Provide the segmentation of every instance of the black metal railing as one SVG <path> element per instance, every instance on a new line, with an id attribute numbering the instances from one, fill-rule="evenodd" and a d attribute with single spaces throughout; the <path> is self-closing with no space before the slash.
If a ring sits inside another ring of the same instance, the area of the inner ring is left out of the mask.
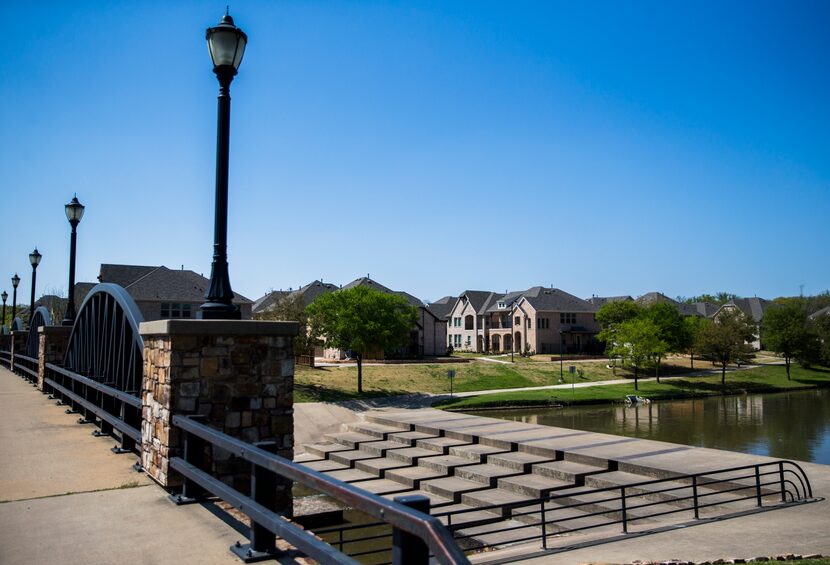
<path id="1" fill-rule="evenodd" d="M 35 385 L 38 380 L 38 358 L 16 353 L 14 355 L 14 372 Z"/>
<path id="2" fill-rule="evenodd" d="M 6 368 L 11 370 L 11 352 L 8 350 L 0 350 L 0 364 Z"/>
<path id="3" fill-rule="evenodd" d="M 566 494 L 552 492 L 547 496 L 510 503 L 476 507 L 433 513 L 442 520 L 462 547 L 479 550 L 504 544 L 503 534 L 513 531 L 518 532 L 509 538 L 511 544 L 540 540 L 543 549 L 547 549 L 548 538 L 555 535 L 579 532 L 618 525 L 625 534 L 633 523 L 653 523 L 655 518 L 684 513 L 693 515 L 694 520 L 701 520 L 701 512 L 708 509 L 721 518 L 746 512 L 746 502 L 751 501 L 750 508 L 770 509 L 813 499 L 811 484 L 805 472 L 796 462 L 782 460 L 601 488 L 570 489 Z M 464 533 L 470 529 L 489 524 L 499 524 L 491 531 L 479 529 L 474 533 Z M 765 506 L 763 500 L 774 497 L 778 503 Z M 488 534 L 497 534 L 502 540 L 488 541 Z M 743 501 L 744 507 L 735 507 Z"/>
<path id="4" fill-rule="evenodd" d="M 170 468 L 184 476 L 183 497 L 188 499 L 197 497 L 206 491 L 233 505 L 251 519 L 251 542 L 246 551 L 252 553 L 273 551 L 275 535 L 280 537 L 310 557 L 324 563 L 357 563 L 354 556 L 343 553 L 344 543 L 332 545 L 285 519 L 265 502 L 278 480 L 295 482 L 327 495 L 362 513 L 391 527 L 391 563 L 429 563 L 430 553 L 438 563 L 446 564 L 469 564 L 468 560 L 439 519 L 429 515 L 429 499 L 422 497 L 402 497 L 391 501 L 320 473 L 269 452 L 261 447 L 239 440 L 196 421 L 198 417 L 174 416 L 172 424 L 183 432 L 183 457 L 170 457 Z M 205 444 L 220 449 L 251 464 L 252 481 L 251 496 L 245 495 L 201 469 L 205 464 Z"/>
<path id="5" fill-rule="evenodd" d="M 67 413 L 80 413 L 79 423 L 97 424 L 100 428 L 94 435 L 99 436 L 114 436 L 120 440 L 120 445 L 112 449 L 117 453 L 134 452 L 141 441 L 140 423 L 141 419 L 141 401 L 139 397 L 113 387 L 111 383 L 87 377 L 51 363 L 46 363 L 43 385 L 43 393 L 49 393 L 51 398 L 56 399 L 59 405 L 68 405 Z"/>

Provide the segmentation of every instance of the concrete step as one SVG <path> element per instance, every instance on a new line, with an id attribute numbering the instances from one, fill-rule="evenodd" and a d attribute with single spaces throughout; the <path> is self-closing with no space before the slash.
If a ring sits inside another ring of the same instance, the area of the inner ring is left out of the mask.
<path id="1" fill-rule="evenodd" d="M 470 528 L 504 521 L 501 515 L 484 510 L 480 510 L 474 507 L 463 504 L 453 504 L 435 511 L 435 514 L 452 513 L 447 515 L 438 516 L 439 520 L 452 531 L 464 528 Z"/>
<path id="2" fill-rule="evenodd" d="M 310 453 L 324 459 L 329 457 L 329 454 L 337 452 L 352 450 L 350 448 L 341 444 L 325 443 L 317 443 L 315 444 L 309 444 L 305 445 L 306 452 Z"/>
<path id="3" fill-rule="evenodd" d="M 361 443 L 373 441 L 377 441 L 376 437 L 370 435 L 352 431 L 351 431 L 326 434 L 324 437 L 330 442 L 343 445 L 353 449 L 357 449 Z"/>
<path id="4" fill-rule="evenodd" d="M 409 465 L 402 461 L 389 458 L 377 458 L 373 459 L 369 459 L 359 460 L 355 462 L 355 469 L 374 474 L 377 478 L 386 478 L 386 472 L 390 470 L 409 467 Z"/>
<path id="5" fill-rule="evenodd" d="M 296 463 L 306 463 L 314 461 L 319 461 L 323 459 L 316 455 L 309 453 L 300 453 L 296 454 L 293 460 Z"/>
<path id="6" fill-rule="evenodd" d="M 415 489 L 417 490 L 410 490 L 392 494 L 381 495 L 385 498 L 392 500 L 396 497 L 401 496 L 417 495 L 424 496 L 430 499 L 431 509 L 436 510 L 456 503 L 450 499 L 445 498 L 432 493 Z"/>
<path id="7" fill-rule="evenodd" d="M 480 483 L 456 477 L 444 477 L 421 482 L 420 487 L 421 489 L 455 501 L 460 503 L 462 494 L 474 491 L 487 489 L 489 487 Z"/>
<path id="8" fill-rule="evenodd" d="M 359 449 L 368 453 L 370 453 L 377 457 L 384 457 L 387 451 L 391 449 L 401 449 L 402 444 L 389 440 L 374 440 L 372 441 L 366 442 L 359 444 Z"/>
<path id="9" fill-rule="evenodd" d="M 345 451 L 337 451 L 329 454 L 329 459 L 347 466 L 351 468 L 354 467 L 354 463 L 359 460 L 366 459 L 376 458 L 376 455 L 359 450 L 347 450 Z"/>
<path id="10" fill-rule="evenodd" d="M 387 438 L 389 440 L 407 446 L 415 446 L 417 441 L 423 439 L 428 439 L 438 437 L 433 434 L 414 431 L 409 431 L 407 432 L 402 432 L 390 433 Z"/>
<path id="11" fill-rule="evenodd" d="M 415 465 L 420 458 L 425 457 L 435 457 L 436 451 L 425 449 L 418 447 L 411 447 L 386 451 L 386 457 L 399 460 L 411 465 Z"/>
<path id="12" fill-rule="evenodd" d="M 461 502 L 467 505 L 477 507 L 485 507 L 498 506 L 503 517 L 508 517 L 511 512 L 511 508 L 505 508 L 505 505 L 515 505 L 532 500 L 531 497 L 524 495 L 497 488 L 483 490 L 462 494 Z M 489 510 L 495 512 L 496 509 Z"/>
<path id="13" fill-rule="evenodd" d="M 449 454 L 455 456 L 464 457 L 479 462 L 484 462 L 487 456 L 498 453 L 502 453 L 506 451 L 500 448 L 478 444 L 469 444 L 471 445 L 454 446 L 449 448 Z"/>
<path id="14" fill-rule="evenodd" d="M 566 481 L 576 485 L 583 485 L 587 476 L 607 472 L 607 468 L 593 466 L 566 460 L 537 464 L 532 466 L 532 473 L 546 477 Z"/>
<path id="15" fill-rule="evenodd" d="M 444 475 L 449 475 L 453 474 L 453 469 L 460 467 L 479 464 L 478 462 L 467 458 L 450 455 L 437 455 L 435 456 L 422 458 L 418 460 L 419 467 L 425 467 L 433 470 L 439 472 Z"/>
<path id="16" fill-rule="evenodd" d="M 498 487 L 518 494 L 522 494 L 534 498 L 540 498 L 558 490 L 573 487 L 573 483 L 557 479 L 532 474 L 513 477 L 503 478 L 498 480 Z"/>
<path id="17" fill-rule="evenodd" d="M 552 461 L 552 458 L 523 452 L 518 451 L 514 452 L 508 452 L 493 454 L 487 456 L 487 463 L 501 466 L 525 472 L 530 472 L 532 465 Z"/>
<path id="18" fill-rule="evenodd" d="M 434 437 L 434 438 L 418 440 L 416 443 L 417 447 L 428 449 L 441 454 L 447 454 L 451 447 L 466 445 L 470 445 L 470 442 L 444 437 Z"/>
<path id="19" fill-rule="evenodd" d="M 537 526 L 513 520 L 503 520 L 499 522 L 485 525 L 466 527 L 457 530 L 453 533 L 456 541 L 460 547 L 467 550 L 481 548 L 487 546 L 502 546 L 515 544 L 518 539 L 532 538 L 536 544 L 541 537 L 542 530 Z"/>
<path id="20" fill-rule="evenodd" d="M 359 482 L 356 486 L 360 488 L 379 495 L 394 494 L 401 493 L 412 489 L 400 483 L 386 479 L 375 479 Z"/>
<path id="21" fill-rule="evenodd" d="M 356 469 L 348 469 L 329 471 L 323 473 L 330 477 L 348 483 L 355 483 L 368 480 L 374 480 L 378 478 L 377 475 Z"/>
<path id="22" fill-rule="evenodd" d="M 331 460 L 321 459 L 317 459 L 317 460 L 304 463 L 301 464 L 318 472 L 332 471 L 346 469 L 349 467 Z"/>
<path id="23" fill-rule="evenodd" d="M 377 423 L 369 421 L 367 422 L 358 422 L 350 424 L 349 427 L 351 431 L 372 436 L 376 438 L 385 440 L 389 434 L 407 431 L 411 431 L 409 427 L 402 424 L 394 426 Z"/>
<path id="24" fill-rule="evenodd" d="M 693 508 L 693 498 L 693 489 L 691 483 L 669 480 L 664 480 L 658 483 L 648 484 L 626 488 L 629 506 L 634 506 L 647 503 L 647 501 L 666 502 L 674 506 L 686 508 Z M 586 477 L 586 486 L 597 488 L 615 487 L 649 481 L 654 479 L 636 474 L 617 471 L 605 473 L 590 477 Z M 698 489 L 699 504 L 714 505 L 721 505 L 729 503 L 734 503 L 736 499 L 752 496 L 755 492 L 754 485 L 747 485 L 748 489 L 729 493 L 711 489 L 702 484 Z M 737 506 L 735 510 L 756 504 L 753 500 Z M 658 512 L 660 508 L 654 508 L 649 511 Z"/>
<path id="25" fill-rule="evenodd" d="M 522 471 L 501 466 L 489 464 L 478 464 L 474 465 L 459 467 L 454 470 L 454 476 L 481 483 L 491 487 L 496 487 L 499 478 L 522 475 Z"/>
<path id="26" fill-rule="evenodd" d="M 577 451 L 576 452 L 564 451 L 563 455 L 565 460 L 604 468 L 611 470 L 616 470 L 618 463 L 605 457 L 592 455 L 590 453 Z"/>
<path id="27" fill-rule="evenodd" d="M 409 488 L 414 489 L 419 488 L 422 481 L 445 477 L 447 474 L 425 467 L 416 466 L 414 467 L 407 467 L 400 469 L 391 470 L 385 473 L 384 477 L 390 480 L 396 481 L 405 485 Z"/>

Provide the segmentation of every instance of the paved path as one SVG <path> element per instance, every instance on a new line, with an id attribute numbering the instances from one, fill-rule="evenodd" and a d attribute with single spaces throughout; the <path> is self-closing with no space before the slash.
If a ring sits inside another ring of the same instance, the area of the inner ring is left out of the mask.
<path id="1" fill-rule="evenodd" d="M 241 527 L 238 522 L 223 522 L 212 505 L 196 505 L 177 507 L 167 500 L 167 493 L 143 474 L 131 469 L 137 458 L 131 454 L 115 455 L 110 450 L 115 440 L 90 436 L 93 426 L 76 424 L 78 415 L 68 415 L 29 384 L 6 369 L 0 368 L 0 560 L 3 565 L 53 565 L 109 565 L 113 563 L 238 565 L 239 561 L 229 553 L 228 547 L 237 540 L 246 538 L 234 529 Z"/>

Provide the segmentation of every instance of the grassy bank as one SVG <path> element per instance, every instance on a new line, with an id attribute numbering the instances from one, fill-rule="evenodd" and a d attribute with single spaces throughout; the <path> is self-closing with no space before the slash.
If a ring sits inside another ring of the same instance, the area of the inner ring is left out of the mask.
<path id="1" fill-rule="evenodd" d="M 774 392 L 819 387 L 830 387 L 830 369 L 824 368 L 805 369 L 793 366 L 792 379 L 788 382 L 784 366 L 765 366 L 727 374 L 725 385 L 721 385 L 720 376 L 714 376 L 668 379 L 660 383 L 652 382 L 640 382 L 639 390 L 635 391 L 633 384 L 588 387 L 584 388 L 510 392 L 484 395 L 442 402 L 435 406 L 446 409 L 469 409 L 531 406 L 551 404 L 572 405 L 623 402 L 626 394 L 635 394 L 653 400 L 690 398 L 703 396 Z"/>

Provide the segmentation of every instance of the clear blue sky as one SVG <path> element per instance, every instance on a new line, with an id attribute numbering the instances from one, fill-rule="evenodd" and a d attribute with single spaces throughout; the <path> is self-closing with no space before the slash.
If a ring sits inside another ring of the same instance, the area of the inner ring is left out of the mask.
<path id="1" fill-rule="evenodd" d="M 512 290 L 551 284 L 580 296 L 664 292 L 673 297 L 721 290 L 768 297 L 821 292 L 830 286 L 830 3 L 824 2 L 370 2 L 232 2 L 231 13 L 251 39 L 232 93 L 229 243 L 231 281 L 234 289 L 254 299 L 270 288 L 292 288 L 316 278 L 342 284 L 367 273 L 389 286 L 430 300 L 467 289 Z M 0 36 L 0 161 L 4 236 L 0 248 L 0 277 L 20 272 L 22 302 L 28 302 L 30 275 L 27 254 L 36 244 L 45 257 L 38 273 L 38 290 L 66 287 L 69 233 L 62 206 L 77 192 L 88 211 L 79 229 L 78 280 L 94 280 L 100 263 L 163 264 L 209 274 L 212 246 L 217 86 L 204 40 L 204 28 L 217 23 L 226 2 L 21 2 L 3 4 L 5 31 Z"/>

